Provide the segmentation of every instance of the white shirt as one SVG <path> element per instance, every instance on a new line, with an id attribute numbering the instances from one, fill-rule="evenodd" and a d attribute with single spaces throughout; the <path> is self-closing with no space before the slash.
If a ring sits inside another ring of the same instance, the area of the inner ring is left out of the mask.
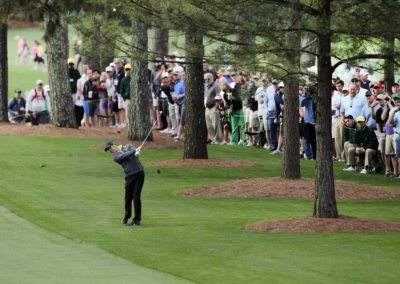
<path id="1" fill-rule="evenodd" d="M 352 115 L 354 119 L 357 119 L 357 117 L 362 115 L 362 110 L 364 106 L 368 106 L 368 102 L 365 96 L 360 93 L 357 93 L 353 99 L 350 94 L 343 98 L 342 101 L 340 112 L 345 114 L 343 115 Z"/>
<path id="2" fill-rule="evenodd" d="M 81 78 L 77 80 L 77 92 L 75 95 L 74 100 L 74 104 L 81 107 L 83 104 L 83 98 L 84 100 L 83 91 L 84 86 L 85 82 L 90 78 L 85 74 L 82 74 Z"/>
<path id="3" fill-rule="evenodd" d="M 33 89 L 28 95 L 26 102 L 26 110 L 32 112 L 41 112 L 46 110 L 51 111 L 50 104 L 50 98 L 48 94 L 45 90 L 39 91 Z"/>
<path id="4" fill-rule="evenodd" d="M 275 96 L 275 89 L 274 85 L 270 85 L 267 89 L 266 91 L 266 95 L 264 98 L 264 107 L 267 112 L 276 112 L 276 107 L 274 98 Z"/>
<path id="5" fill-rule="evenodd" d="M 260 86 L 256 91 L 255 97 L 255 101 L 256 100 L 259 102 L 259 98 L 262 98 L 264 101 L 266 94 L 266 89 L 268 88 Z M 264 103 L 263 103 L 258 103 L 258 116 L 261 116 L 267 113 L 265 107 Z"/>

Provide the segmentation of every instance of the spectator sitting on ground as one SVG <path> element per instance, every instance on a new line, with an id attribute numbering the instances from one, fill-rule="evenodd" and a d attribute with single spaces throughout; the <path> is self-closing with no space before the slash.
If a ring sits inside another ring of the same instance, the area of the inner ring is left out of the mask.
<path id="1" fill-rule="evenodd" d="M 352 115 L 348 115 L 344 117 L 344 139 L 345 141 L 343 149 L 343 156 L 344 158 L 347 162 L 348 168 L 344 169 L 344 171 L 355 171 L 355 161 L 349 159 L 348 150 L 352 148 L 355 142 L 355 133 L 357 129 L 357 125 Z"/>
<path id="2" fill-rule="evenodd" d="M 15 91 L 15 95 L 13 99 L 12 98 L 8 104 L 8 113 L 9 121 L 12 123 L 25 123 L 25 119 L 24 115 L 25 111 L 26 103 L 25 99 L 22 97 L 22 93 L 21 89 L 17 88 Z"/>
<path id="3" fill-rule="evenodd" d="M 370 127 L 366 126 L 365 119 L 362 115 L 357 118 L 357 123 L 359 127 L 355 132 L 354 143 L 353 147 L 349 148 L 348 153 L 350 164 L 354 169 L 348 171 L 355 171 L 355 160 L 355 156 L 358 156 L 362 161 L 364 158 L 364 166 L 360 173 L 366 175 L 368 170 L 372 169 L 371 164 L 372 160 L 377 153 L 378 147 L 378 141 L 376 137 L 375 132 Z"/>
<path id="4" fill-rule="evenodd" d="M 50 110 L 50 100 L 49 96 L 47 92 L 43 87 L 43 80 L 36 80 L 36 86 L 29 94 L 26 101 L 26 105 L 25 116 L 27 119 L 29 118 L 32 125 L 45 124 L 50 123 L 50 118 L 49 114 Z"/>

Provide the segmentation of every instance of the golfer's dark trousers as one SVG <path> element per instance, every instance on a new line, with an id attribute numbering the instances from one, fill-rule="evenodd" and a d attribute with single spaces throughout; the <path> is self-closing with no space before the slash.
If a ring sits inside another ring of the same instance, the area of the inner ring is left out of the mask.
<path id="1" fill-rule="evenodd" d="M 132 214 L 132 200 L 134 207 L 135 215 L 133 221 L 141 221 L 141 193 L 144 182 L 144 178 L 145 176 L 143 171 L 130 176 L 125 178 L 125 219 L 129 219 Z"/>

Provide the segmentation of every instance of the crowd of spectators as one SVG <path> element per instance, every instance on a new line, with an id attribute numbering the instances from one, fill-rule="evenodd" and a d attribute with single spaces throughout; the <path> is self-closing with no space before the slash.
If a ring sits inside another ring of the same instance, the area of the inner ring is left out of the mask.
<path id="1" fill-rule="evenodd" d="M 354 172 L 359 170 L 362 175 L 371 172 L 379 172 L 383 167 L 387 176 L 399 177 L 400 137 L 400 88 L 398 83 L 393 84 L 392 90 L 385 90 L 384 81 L 372 83 L 369 79 L 368 71 L 356 68 L 352 78 L 347 84 L 338 77 L 332 79 L 332 159 L 346 163 L 345 171 Z M 283 154 L 283 116 L 285 85 L 283 81 L 257 73 L 252 75 L 237 71 L 231 66 L 215 69 L 211 68 L 205 63 L 203 68 L 204 78 L 204 103 L 208 140 L 208 144 L 254 146 L 262 147 L 274 154 Z M 68 58 L 68 65 L 70 85 L 74 106 L 76 122 L 81 127 L 95 127 L 99 126 L 121 128 L 127 127 L 130 96 L 131 65 L 116 57 L 103 71 L 92 69 L 87 65 L 82 65 L 82 76 L 75 66 L 74 58 Z M 170 55 L 155 61 L 153 69 L 148 70 L 148 87 L 149 111 L 153 127 L 177 141 L 185 139 L 186 87 L 185 67 L 178 56 Z M 16 89 L 14 98 L 9 103 L 9 120 L 14 123 L 23 123 L 27 118 L 33 124 L 46 123 L 50 122 L 49 111 L 50 107 L 49 90 L 43 87 L 43 82 L 38 80 L 35 87 L 25 99 L 21 96 L 21 89 Z M 301 144 L 299 154 L 306 159 L 311 160 L 316 158 L 316 96 L 315 87 L 305 83 L 299 87 L 299 109 L 298 113 Z"/>

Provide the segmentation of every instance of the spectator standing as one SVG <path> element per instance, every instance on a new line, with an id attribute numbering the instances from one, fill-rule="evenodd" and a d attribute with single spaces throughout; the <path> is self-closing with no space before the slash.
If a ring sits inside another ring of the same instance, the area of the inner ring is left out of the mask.
<path id="1" fill-rule="evenodd" d="M 267 112 L 268 124 L 268 134 L 270 142 L 271 142 L 269 150 L 274 151 L 277 149 L 278 143 L 277 137 L 278 129 L 279 125 L 274 122 L 275 121 L 277 116 L 277 112 L 275 100 L 275 91 L 280 88 L 279 87 L 280 80 L 273 80 L 271 85 L 267 88 L 266 93 L 266 95 L 264 99 L 264 105 Z"/>
<path id="2" fill-rule="evenodd" d="M 385 129 L 385 154 L 386 176 L 393 176 L 397 173 L 398 175 L 398 168 L 397 159 L 395 156 L 395 148 L 393 139 L 394 135 L 394 129 L 392 126 L 393 121 L 390 120 L 391 116 L 393 116 L 393 113 L 396 109 L 396 104 L 389 96 L 385 96 L 386 107 L 383 109 L 382 116 L 382 120 L 386 121 L 384 129 Z"/>
<path id="3" fill-rule="evenodd" d="M 99 71 L 94 69 L 91 73 L 88 70 L 89 80 L 85 82 L 83 92 L 84 98 L 88 105 L 89 115 L 90 120 L 93 126 L 95 127 L 97 123 L 96 116 L 98 112 L 99 106 L 99 102 L 98 81 Z"/>
<path id="4" fill-rule="evenodd" d="M 397 161 L 397 168 L 394 169 L 397 174 L 397 178 L 400 178 L 400 174 L 399 176 L 400 170 L 400 119 L 400 93 L 397 93 L 393 95 L 393 99 L 395 103 L 395 107 L 392 111 L 389 116 L 389 123 L 393 126 L 394 130 L 393 140 L 395 148 L 395 152 Z"/>
<path id="5" fill-rule="evenodd" d="M 220 117 L 218 109 L 216 104 L 215 97 L 219 94 L 220 90 L 218 82 L 214 81 L 214 77 L 211 73 L 207 73 L 204 75 L 205 85 L 205 107 L 206 105 L 205 113 L 206 127 L 207 125 L 208 138 L 211 142 L 211 144 L 218 144 L 222 141 L 221 136 L 221 132 Z"/>
<path id="6" fill-rule="evenodd" d="M 245 124 L 243 114 L 242 106 L 242 101 L 238 93 L 238 89 L 231 87 L 224 78 L 220 78 L 220 86 L 223 96 L 223 98 L 226 103 L 227 107 L 229 110 L 229 115 L 231 126 L 232 132 L 230 145 L 238 145 L 240 136 L 239 131 L 243 132 L 242 133 L 242 137 L 245 138 Z"/>
<path id="7" fill-rule="evenodd" d="M 332 132 L 332 137 L 334 138 L 336 157 L 339 162 L 344 162 L 343 152 L 343 148 L 345 140 L 344 133 L 344 124 L 343 117 L 340 117 L 340 110 L 342 102 L 345 96 L 343 90 L 344 86 L 344 82 L 341 80 L 336 80 L 336 91 L 333 92 L 332 101 L 332 125 L 334 129 Z"/>
<path id="8" fill-rule="evenodd" d="M 268 81 L 267 78 L 263 77 L 262 79 L 261 77 L 261 83 L 259 87 L 257 88 L 255 98 L 257 100 L 258 104 L 258 114 L 260 129 L 260 133 L 264 132 L 264 138 L 266 142 L 264 146 L 265 150 L 266 149 L 270 147 L 270 137 L 271 136 L 267 135 L 268 131 L 268 120 L 267 113 L 264 102 L 267 93 L 266 93 L 268 85 Z"/>
<path id="9" fill-rule="evenodd" d="M 126 127 L 126 123 L 127 121 L 126 117 L 128 116 L 128 112 L 130 99 L 130 92 L 131 72 L 132 67 L 129 63 L 124 66 L 125 74 L 124 78 L 121 81 L 120 90 L 120 94 L 123 100 L 123 107 L 121 111 L 126 113 L 125 115 L 125 119 L 121 127 Z"/>
<path id="10" fill-rule="evenodd" d="M 283 154 L 283 138 L 284 132 L 283 134 L 284 129 L 283 125 L 284 121 L 283 111 L 284 105 L 284 84 L 282 81 L 278 84 L 278 88 L 275 92 L 274 99 L 276 107 L 276 117 L 274 121 L 274 123 L 278 126 L 277 128 L 279 133 L 277 149 L 270 154 Z"/>
<path id="11" fill-rule="evenodd" d="M 89 65 L 85 64 L 82 67 L 82 76 L 78 79 L 77 84 L 77 91 L 76 96 L 74 102 L 74 109 L 75 117 L 78 118 L 82 115 L 83 115 L 82 119 L 78 122 L 78 126 L 83 126 L 88 127 L 90 123 L 89 120 L 89 111 L 87 103 L 84 99 L 83 91 L 84 89 L 84 85 L 89 78 L 88 74 L 93 72 L 89 70 L 88 66 Z"/>
<path id="12" fill-rule="evenodd" d="M 174 92 L 172 96 L 178 109 L 179 115 L 179 123 L 177 136 L 173 138 L 178 141 L 183 138 L 184 132 L 185 119 L 186 99 L 186 95 L 185 72 L 179 72 L 176 68 L 181 66 L 175 66 L 174 69 L 176 73 L 179 76 L 176 81 L 174 87 Z"/>
<path id="13" fill-rule="evenodd" d="M 306 156 L 307 160 L 316 159 L 316 135 L 315 126 L 316 122 L 315 117 L 315 101 L 312 96 L 309 89 L 300 99 L 300 106 L 305 108 L 304 111 L 303 138 L 304 149 Z"/>
<path id="14" fill-rule="evenodd" d="M 353 119 L 355 117 L 361 116 L 363 107 L 366 106 L 368 107 L 368 102 L 366 98 L 363 94 L 357 92 L 357 86 L 355 83 L 351 83 L 349 87 L 349 95 L 343 98 L 340 111 L 342 117 L 349 115 L 352 115 Z"/>
<path id="15" fill-rule="evenodd" d="M 75 109 L 76 104 L 76 100 L 81 98 L 77 98 L 77 94 L 78 92 L 77 87 L 77 83 L 81 76 L 79 72 L 75 67 L 75 63 L 74 58 L 70 57 L 69 59 L 68 57 L 68 66 L 69 76 L 70 88 L 74 104 L 74 112 L 77 125 L 79 126 L 83 118 L 83 108 L 81 107 L 76 107 Z"/>
<path id="16" fill-rule="evenodd" d="M 364 70 L 361 70 L 360 75 L 360 87 L 366 90 L 370 90 L 371 81 L 368 78 L 369 74 L 368 71 Z"/>
<path id="17" fill-rule="evenodd" d="M 22 93 L 21 89 L 17 88 L 15 91 L 14 99 L 13 97 L 8 104 L 8 117 L 10 122 L 13 123 L 25 123 L 25 118 L 24 113 L 25 115 L 26 100 L 22 97 Z"/>

